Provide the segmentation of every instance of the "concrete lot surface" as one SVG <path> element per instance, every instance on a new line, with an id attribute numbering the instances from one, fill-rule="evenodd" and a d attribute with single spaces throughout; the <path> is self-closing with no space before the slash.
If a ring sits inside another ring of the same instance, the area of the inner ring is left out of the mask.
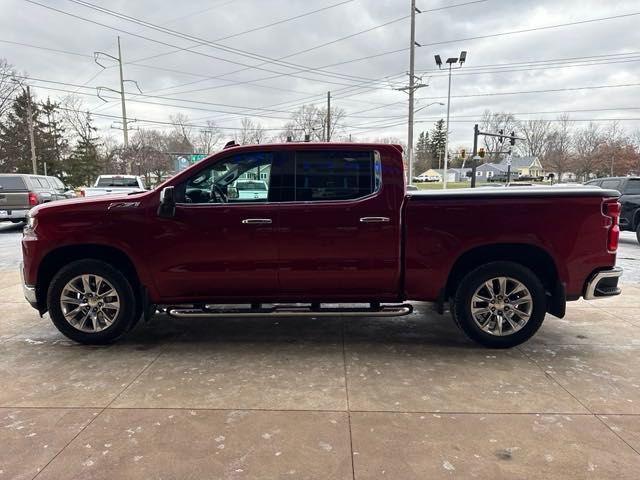
<path id="1" fill-rule="evenodd" d="M 427 304 L 418 304 L 416 313 L 405 319 L 318 320 L 308 319 L 200 321 L 175 321 L 159 315 L 116 346 L 86 347 L 68 341 L 22 300 L 16 271 L 0 273 L 0 479 L 100 479 L 133 478 L 155 479 L 252 478 L 366 479 L 509 478 L 638 478 L 640 464 L 640 286 L 627 284 L 623 296 L 608 301 L 573 303 L 565 320 L 549 317 L 536 338 L 520 348 L 506 351 L 485 350 L 466 341 L 447 316 L 434 315 Z"/>
<path id="2" fill-rule="evenodd" d="M 435 315 L 428 304 L 418 304 L 413 316 L 397 319 L 252 319 L 213 321 L 173 320 L 159 315 L 114 346 L 90 347 L 74 344 L 57 332 L 46 315 L 42 320 L 23 300 L 17 270 L 12 266 L 0 272 L 0 479 L 305 479 L 431 479 L 448 478 L 511 479 L 638 479 L 640 468 L 640 286 L 626 278 L 622 296 L 607 300 L 571 303 L 566 319 L 548 318 L 539 333 L 526 345 L 507 351 L 484 350 L 466 340 L 447 316 Z M 633 261 L 639 257 L 637 249 L 626 255 Z"/>

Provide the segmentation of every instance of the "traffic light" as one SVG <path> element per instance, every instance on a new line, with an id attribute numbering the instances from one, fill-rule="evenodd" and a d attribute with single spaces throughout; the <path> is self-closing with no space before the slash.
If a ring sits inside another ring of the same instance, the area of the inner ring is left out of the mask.
<path id="1" fill-rule="evenodd" d="M 504 140 L 504 137 L 501 135 L 504 135 L 504 130 L 502 129 L 500 129 L 498 133 L 499 133 L 500 137 L 499 138 L 499 143 L 502 144 Z"/>
<path id="2" fill-rule="evenodd" d="M 511 146 L 514 146 L 516 142 L 515 133 L 516 132 L 512 131 L 511 134 L 510 142 Z"/>
<path id="3" fill-rule="evenodd" d="M 466 157 L 466 149 L 461 149 L 460 156 L 463 159 L 467 158 Z"/>
<path id="4" fill-rule="evenodd" d="M 485 156 L 485 150 L 484 148 L 480 148 L 478 154 L 481 157 L 479 158 L 484 158 Z"/>

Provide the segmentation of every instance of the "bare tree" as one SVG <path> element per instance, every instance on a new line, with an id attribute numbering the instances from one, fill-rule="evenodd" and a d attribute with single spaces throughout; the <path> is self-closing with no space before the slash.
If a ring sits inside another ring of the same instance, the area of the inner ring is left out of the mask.
<path id="1" fill-rule="evenodd" d="M 266 136 L 266 132 L 259 122 L 255 122 L 249 118 L 246 117 L 241 120 L 241 129 L 237 132 L 235 137 L 236 141 L 242 145 L 249 144 L 257 144 L 264 143 Z"/>
<path id="2" fill-rule="evenodd" d="M 601 157 L 599 154 L 599 150 L 604 141 L 603 133 L 597 123 L 590 122 L 587 126 L 575 132 L 573 142 L 574 149 L 576 154 L 575 163 L 576 173 L 584 180 L 588 180 L 598 169 L 601 164 Z"/>
<path id="3" fill-rule="evenodd" d="M 520 141 L 516 143 L 516 150 L 522 155 L 536 157 L 541 159 L 546 155 L 549 145 L 549 135 L 552 129 L 552 125 L 550 121 L 546 120 L 527 120 L 519 123 L 517 131 L 520 137 L 524 138 L 524 141 Z"/>
<path id="4" fill-rule="evenodd" d="M 143 175 L 147 184 L 160 182 L 173 168 L 170 155 L 167 151 L 167 146 L 171 141 L 171 134 L 167 135 L 158 130 L 150 129 L 139 129 L 133 136 L 130 142 L 129 147 L 125 153 L 127 160 L 133 165 L 133 171 L 139 175 Z"/>
<path id="5" fill-rule="evenodd" d="M 303 105 L 291 115 L 291 120 L 286 124 L 279 135 L 280 139 L 284 141 L 287 137 L 291 137 L 295 141 L 299 141 L 303 140 L 307 137 L 313 141 L 322 141 L 326 140 L 327 125 L 328 119 L 326 108 L 319 108 L 314 105 Z M 344 123 L 345 111 L 337 107 L 331 107 L 331 116 L 330 135 L 332 138 L 344 131 Z"/>
<path id="6" fill-rule="evenodd" d="M 481 118 L 480 129 L 486 132 L 497 133 L 501 130 L 508 135 L 512 131 L 518 130 L 518 122 L 513 114 L 501 112 L 495 113 L 485 110 Z M 487 158 L 492 161 L 497 161 L 501 156 L 501 152 L 507 150 L 508 143 L 500 142 L 497 137 L 484 136 L 484 142 L 487 153 Z"/>
<path id="7" fill-rule="evenodd" d="M 183 153 L 192 153 L 194 149 L 193 128 L 190 124 L 190 120 L 188 116 L 184 114 L 179 113 L 170 116 L 170 120 L 173 126 L 173 129 L 170 136 L 171 141 L 169 147 L 171 151 Z"/>
<path id="8" fill-rule="evenodd" d="M 571 150 L 572 144 L 572 139 L 569 116 L 565 114 L 558 117 L 557 123 L 549 136 L 549 146 L 544 163 L 546 170 L 550 170 L 555 174 L 558 181 L 562 181 L 564 174 L 570 171 L 572 164 Z"/>
<path id="9" fill-rule="evenodd" d="M 195 145 L 197 153 L 207 154 L 212 153 L 218 143 L 222 138 L 222 134 L 220 130 L 213 121 L 209 120 L 206 123 L 206 127 L 199 130 L 195 138 Z"/>
<path id="10" fill-rule="evenodd" d="M 63 98 L 61 102 L 62 107 L 61 112 L 62 120 L 66 129 L 70 132 L 73 140 L 77 140 L 86 141 L 93 137 L 95 132 L 95 128 L 91 126 L 91 119 L 89 111 L 85 108 L 83 100 L 77 95 L 72 94 Z"/>
<path id="11" fill-rule="evenodd" d="M 628 144 L 626 134 L 620 123 L 616 120 L 611 122 L 605 132 L 607 151 L 608 155 L 607 162 L 609 166 L 609 173 L 612 177 L 616 168 L 616 161 L 617 157 L 621 156 L 621 150 Z"/>
<path id="12" fill-rule="evenodd" d="M 21 82 L 16 77 L 17 74 L 13 66 L 6 61 L 6 59 L 0 58 L 0 119 L 2 119 L 12 104 L 15 95 L 21 86 Z"/>

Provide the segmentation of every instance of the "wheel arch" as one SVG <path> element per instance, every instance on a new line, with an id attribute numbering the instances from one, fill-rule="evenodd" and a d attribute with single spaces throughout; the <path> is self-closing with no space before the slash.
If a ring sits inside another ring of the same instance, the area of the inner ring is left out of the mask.
<path id="1" fill-rule="evenodd" d="M 477 246 L 465 252 L 458 257 L 451 268 L 442 296 L 443 301 L 453 296 L 460 281 L 467 273 L 484 264 L 494 261 L 510 261 L 525 266 L 534 272 L 544 285 L 547 296 L 547 311 L 560 318 L 564 317 L 566 305 L 566 294 L 564 286 L 560 279 L 556 263 L 551 255 L 541 247 L 529 244 L 506 243 Z"/>
<path id="2" fill-rule="evenodd" d="M 51 281 L 60 268 L 74 261 L 88 259 L 101 260 L 113 266 L 122 272 L 131 283 L 134 292 L 139 295 L 144 295 L 144 287 L 141 282 L 139 273 L 130 257 L 122 250 L 116 247 L 98 244 L 76 244 L 59 247 L 47 253 L 40 263 L 38 269 L 36 288 L 36 297 L 41 315 L 47 311 L 47 294 Z"/>

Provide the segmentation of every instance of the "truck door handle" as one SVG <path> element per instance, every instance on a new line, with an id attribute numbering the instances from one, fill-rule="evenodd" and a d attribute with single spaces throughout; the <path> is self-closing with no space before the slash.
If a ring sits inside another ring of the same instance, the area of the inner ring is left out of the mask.
<path id="1" fill-rule="evenodd" d="M 244 224 L 258 225 L 265 224 L 272 224 L 272 220 L 267 218 L 250 218 L 242 220 L 243 225 Z"/>
<path id="2" fill-rule="evenodd" d="M 390 217 L 363 217 L 359 219 L 361 223 L 385 223 L 390 221 Z"/>

